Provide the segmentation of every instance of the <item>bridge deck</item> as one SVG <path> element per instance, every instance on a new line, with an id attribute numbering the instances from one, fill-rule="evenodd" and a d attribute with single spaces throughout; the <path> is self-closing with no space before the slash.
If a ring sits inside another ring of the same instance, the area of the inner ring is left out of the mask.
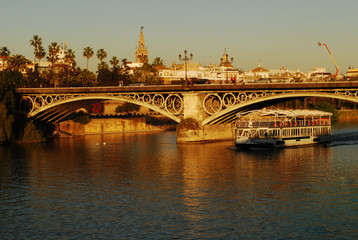
<path id="1" fill-rule="evenodd" d="M 140 86 L 107 87 L 69 87 L 47 88 L 17 88 L 15 93 L 24 94 L 50 94 L 83 93 L 94 93 L 117 92 L 186 92 L 217 91 L 225 91 L 256 90 L 288 90 L 286 89 L 295 90 L 320 89 L 349 89 L 358 87 L 358 81 L 348 81 L 346 82 L 317 82 L 303 83 L 280 83 L 258 84 L 224 84 L 220 85 L 212 84 L 203 84 L 191 86 L 171 85 L 162 85 Z"/>

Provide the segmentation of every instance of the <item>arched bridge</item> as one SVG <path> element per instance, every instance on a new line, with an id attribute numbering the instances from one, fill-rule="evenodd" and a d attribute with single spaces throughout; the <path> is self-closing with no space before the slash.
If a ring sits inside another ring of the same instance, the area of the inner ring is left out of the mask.
<path id="1" fill-rule="evenodd" d="M 21 105 L 26 108 L 29 116 L 40 121 L 55 122 L 59 121 L 78 109 L 91 103 L 107 100 L 113 100 L 132 103 L 149 108 L 172 119 L 178 123 L 184 118 L 194 118 L 204 125 L 227 123 L 235 121 L 237 113 L 245 110 L 262 108 L 280 102 L 290 99 L 310 97 L 317 97 L 339 99 L 358 103 L 358 82 L 323 82 L 321 83 L 259 84 L 233 85 L 196 85 L 187 87 L 179 86 L 148 86 L 102 87 L 56 88 L 17 88 L 16 92 L 20 98 Z"/>

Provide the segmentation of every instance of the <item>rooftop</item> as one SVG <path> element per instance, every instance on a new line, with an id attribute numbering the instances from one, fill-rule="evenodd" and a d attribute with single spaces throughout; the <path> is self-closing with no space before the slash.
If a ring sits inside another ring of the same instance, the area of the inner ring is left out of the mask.
<path id="1" fill-rule="evenodd" d="M 244 112 L 238 114 L 238 118 L 242 117 L 240 116 L 245 116 L 252 115 L 256 117 L 265 117 L 269 116 L 282 117 L 312 117 L 327 116 L 331 116 L 332 114 L 333 113 L 317 110 L 254 110 L 250 111 Z"/>

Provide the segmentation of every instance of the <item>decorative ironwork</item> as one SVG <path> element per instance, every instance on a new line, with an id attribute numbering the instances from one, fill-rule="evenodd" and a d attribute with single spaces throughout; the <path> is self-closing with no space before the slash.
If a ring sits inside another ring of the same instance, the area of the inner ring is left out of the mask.
<path id="1" fill-rule="evenodd" d="M 113 99 L 113 97 L 123 101 L 129 100 L 128 101 L 136 104 L 148 107 L 154 109 L 163 110 L 176 116 L 182 114 L 183 110 L 183 100 L 180 94 L 168 93 L 164 94 L 152 93 L 142 93 L 144 94 L 136 93 L 123 94 L 121 93 L 108 93 L 104 96 L 102 95 L 100 99 L 105 99 L 105 96 L 108 96 Z M 78 95 L 80 94 L 72 95 L 37 95 L 26 95 L 22 96 L 21 103 L 23 110 L 30 114 L 39 109 L 43 107 L 61 103 L 70 100 L 80 99 L 86 97 L 91 97 L 96 98 L 96 95 Z"/>
<path id="2" fill-rule="evenodd" d="M 174 92 L 136 92 L 120 93 L 116 92 L 94 93 L 58 94 L 46 94 L 42 93 L 34 94 L 21 94 L 21 105 L 23 110 L 27 112 L 30 116 L 34 116 L 46 109 L 53 107 L 62 106 L 62 109 L 53 112 L 54 115 L 61 111 L 64 112 L 71 111 L 78 107 L 83 103 L 71 104 L 77 101 L 92 102 L 98 100 L 118 99 L 120 101 L 128 102 L 144 106 L 168 116 L 178 121 L 183 117 L 184 111 L 184 98 L 181 92 Z M 302 90 L 277 90 L 268 90 L 240 90 L 197 92 L 201 94 L 202 104 L 202 108 L 206 114 L 207 122 L 211 123 L 216 121 L 226 121 L 225 116 L 230 115 L 230 120 L 242 105 L 246 107 L 252 104 L 285 98 L 293 98 L 310 96 L 329 97 L 351 101 L 358 102 L 358 93 L 357 89 L 324 89 L 316 90 L 312 89 Z M 66 109 L 69 105 L 63 105 L 61 104 L 70 104 L 70 109 Z M 205 119 L 203 124 L 207 124 Z"/>
<path id="3" fill-rule="evenodd" d="M 358 91 L 354 90 L 347 90 L 335 91 L 331 90 L 323 91 L 310 91 L 308 90 L 303 92 L 295 91 L 278 91 L 245 91 L 214 93 L 207 93 L 203 101 L 203 107 L 205 111 L 208 115 L 213 115 L 223 110 L 243 103 L 247 103 L 254 100 L 261 99 L 264 101 L 265 98 L 270 98 L 273 96 L 279 97 L 280 96 L 285 97 L 294 94 L 298 94 L 302 93 L 302 96 L 304 96 L 308 93 L 325 94 L 334 95 L 338 95 L 346 97 L 358 98 Z"/>

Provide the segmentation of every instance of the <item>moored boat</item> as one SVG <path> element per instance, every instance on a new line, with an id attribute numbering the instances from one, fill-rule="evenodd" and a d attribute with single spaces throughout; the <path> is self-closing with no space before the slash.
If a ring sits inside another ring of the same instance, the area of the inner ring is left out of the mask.
<path id="1" fill-rule="evenodd" d="M 239 148 L 269 148 L 306 145 L 330 142 L 331 136 L 331 113 L 317 110 L 253 110 L 251 111 L 243 112 L 238 114 L 238 119 L 235 123 L 235 146 Z"/>

